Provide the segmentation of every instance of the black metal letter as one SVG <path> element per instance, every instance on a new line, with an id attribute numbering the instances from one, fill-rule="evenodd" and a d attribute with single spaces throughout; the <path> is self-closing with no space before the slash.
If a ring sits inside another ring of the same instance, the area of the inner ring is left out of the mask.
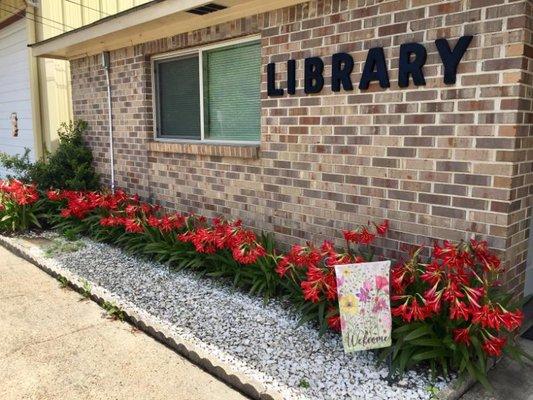
<path id="1" fill-rule="evenodd" d="M 293 59 L 291 59 L 287 61 L 287 92 L 292 95 L 295 94 L 296 84 L 296 61 Z"/>
<path id="2" fill-rule="evenodd" d="M 276 75 L 275 67 L 275 63 L 269 63 L 267 66 L 267 92 L 268 96 L 281 96 L 284 94 L 284 90 L 281 88 L 276 88 L 275 85 L 275 73 Z"/>
<path id="3" fill-rule="evenodd" d="M 332 70 L 331 85 L 332 91 L 336 92 L 340 92 L 341 83 L 345 91 L 352 91 L 353 87 L 352 82 L 350 76 L 354 66 L 354 62 L 352 56 L 346 53 L 337 53 L 332 55 Z"/>
<path id="4" fill-rule="evenodd" d="M 322 60 L 318 57 L 310 57 L 305 59 L 304 78 L 304 89 L 305 93 L 317 93 L 321 91 L 324 85 L 324 80 L 323 76 L 324 64 Z"/>
<path id="5" fill-rule="evenodd" d="M 427 53 L 425 47 L 418 43 L 407 43 L 400 46 L 399 66 L 398 83 L 400 87 L 409 87 L 409 75 L 412 76 L 414 84 L 418 86 L 426 84 L 422 69 L 427 59 Z M 414 53 L 415 57 L 411 62 L 411 55 Z"/>
<path id="6" fill-rule="evenodd" d="M 386 63 L 383 48 L 379 47 L 369 49 L 362 76 L 359 85 L 359 89 L 368 89 L 370 81 L 378 80 L 382 88 L 386 88 L 390 87 Z"/>
<path id="7" fill-rule="evenodd" d="M 474 36 L 469 35 L 460 37 L 456 45 L 452 51 L 447 40 L 443 38 L 435 40 L 435 43 L 444 66 L 444 83 L 449 84 L 455 84 L 456 82 L 457 68 L 459 63 L 466 51 Z"/>

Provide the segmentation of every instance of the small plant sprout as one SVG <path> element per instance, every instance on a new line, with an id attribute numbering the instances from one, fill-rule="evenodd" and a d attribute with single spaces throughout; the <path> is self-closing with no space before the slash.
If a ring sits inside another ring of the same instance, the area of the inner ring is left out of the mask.
<path id="1" fill-rule="evenodd" d="M 70 283 L 68 279 L 67 278 L 63 276 L 59 276 L 57 279 L 59 282 L 59 286 L 64 289 L 68 288 Z"/>
<path id="2" fill-rule="evenodd" d="M 92 289 L 92 285 L 86 280 L 82 280 L 82 290 L 81 295 L 83 296 L 82 300 L 85 300 L 90 298 Z"/>
<path id="3" fill-rule="evenodd" d="M 428 398 L 431 400 L 437 400 L 438 398 L 439 390 L 436 386 L 432 385 L 430 387 L 429 385 L 426 389 L 428 392 L 430 397 Z"/>
<path id="4" fill-rule="evenodd" d="M 76 241 L 78 237 L 77 234 L 74 229 L 67 229 L 61 233 L 63 234 L 63 235 L 65 239 L 71 242 L 72 242 Z"/>
<path id="5" fill-rule="evenodd" d="M 301 388 L 308 389 L 310 386 L 309 382 L 306 379 L 302 378 L 299 383 L 298 386 Z"/>
<path id="6" fill-rule="evenodd" d="M 108 301 L 106 301 L 102 304 L 102 308 L 107 312 L 107 315 L 110 319 L 124 321 L 126 315 L 125 313 L 120 307 L 113 303 Z"/>

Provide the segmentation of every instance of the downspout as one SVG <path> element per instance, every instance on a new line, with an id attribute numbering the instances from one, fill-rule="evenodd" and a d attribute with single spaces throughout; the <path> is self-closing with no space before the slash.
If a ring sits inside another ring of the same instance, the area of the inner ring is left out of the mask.
<path id="1" fill-rule="evenodd" d="M 105 69 L 107 85 L 108 116 L 108 120 L 109 134 L 108 132 L 109 140 L 110 164 L 110 168 L 111 190 L 113 194 L 115 191 L 115 185 L 114 162 L 114 153 L 113 134 L 112 111 L 111 89 L 110 76 L 110 57 L 108 51 L 104 51 L 101 55 L 102 61 L 102 65 Z"/>

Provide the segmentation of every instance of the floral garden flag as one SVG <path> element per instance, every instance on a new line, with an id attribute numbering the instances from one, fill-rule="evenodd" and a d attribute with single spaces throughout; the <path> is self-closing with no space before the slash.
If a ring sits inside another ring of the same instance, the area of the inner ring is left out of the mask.
<path id="1" fill-rule="evenodd" d="M 335 266 L 343 343 L 345 351 L 350 352 L 391 346 L 391 316 L 389 290 L 389 277 L 390 261 L 380 261 L 363 263 L 339 265 Z"/>

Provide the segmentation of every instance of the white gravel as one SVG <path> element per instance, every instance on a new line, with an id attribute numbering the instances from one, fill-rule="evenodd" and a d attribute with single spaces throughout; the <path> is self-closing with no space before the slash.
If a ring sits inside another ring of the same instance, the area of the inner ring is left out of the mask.
<path id="1" fill-rule="evenodd" d="M 262 383 L 269 389 L 282 394 L 285 399 L 333 400 L 350 399 L 430 399 L 428 388 L 433 385 L 440 389 L 449 389 L 450 383 L 441 379 L 432 383 L 428 374 L 409 372 L 397 383 L 389 385 L 386 380 L 387 368 L 377 367 L 374 353 L 370 351 L 344 354 L 340 336 L 331 332 L 319 338 L 317 329 L 310 325 L 297 327 L 297 319 L 293 312 L 279 301 L 271 301 L 265 305 L 261 299 L 249 296 L 208 278 L 201 278 L 187 271 L 170 272 L 167 267 L 157 263 L 144 261 L 128 255 L 118 248 L 84 239 L 86 246 L 76 252 L 61 254 L 52 259 L 45 257 L 43 252 L 35 246 L 31 254 L 45 265 L 52 263 L 72 272 L 92 283 L 108 290 L 118 297 L 157 317 L 183 338 L 197 343 L 214 357 L 230 365 L 236 370 Z M 309 382 L 309 388 L 299 387 L 302 381 Z"/>

